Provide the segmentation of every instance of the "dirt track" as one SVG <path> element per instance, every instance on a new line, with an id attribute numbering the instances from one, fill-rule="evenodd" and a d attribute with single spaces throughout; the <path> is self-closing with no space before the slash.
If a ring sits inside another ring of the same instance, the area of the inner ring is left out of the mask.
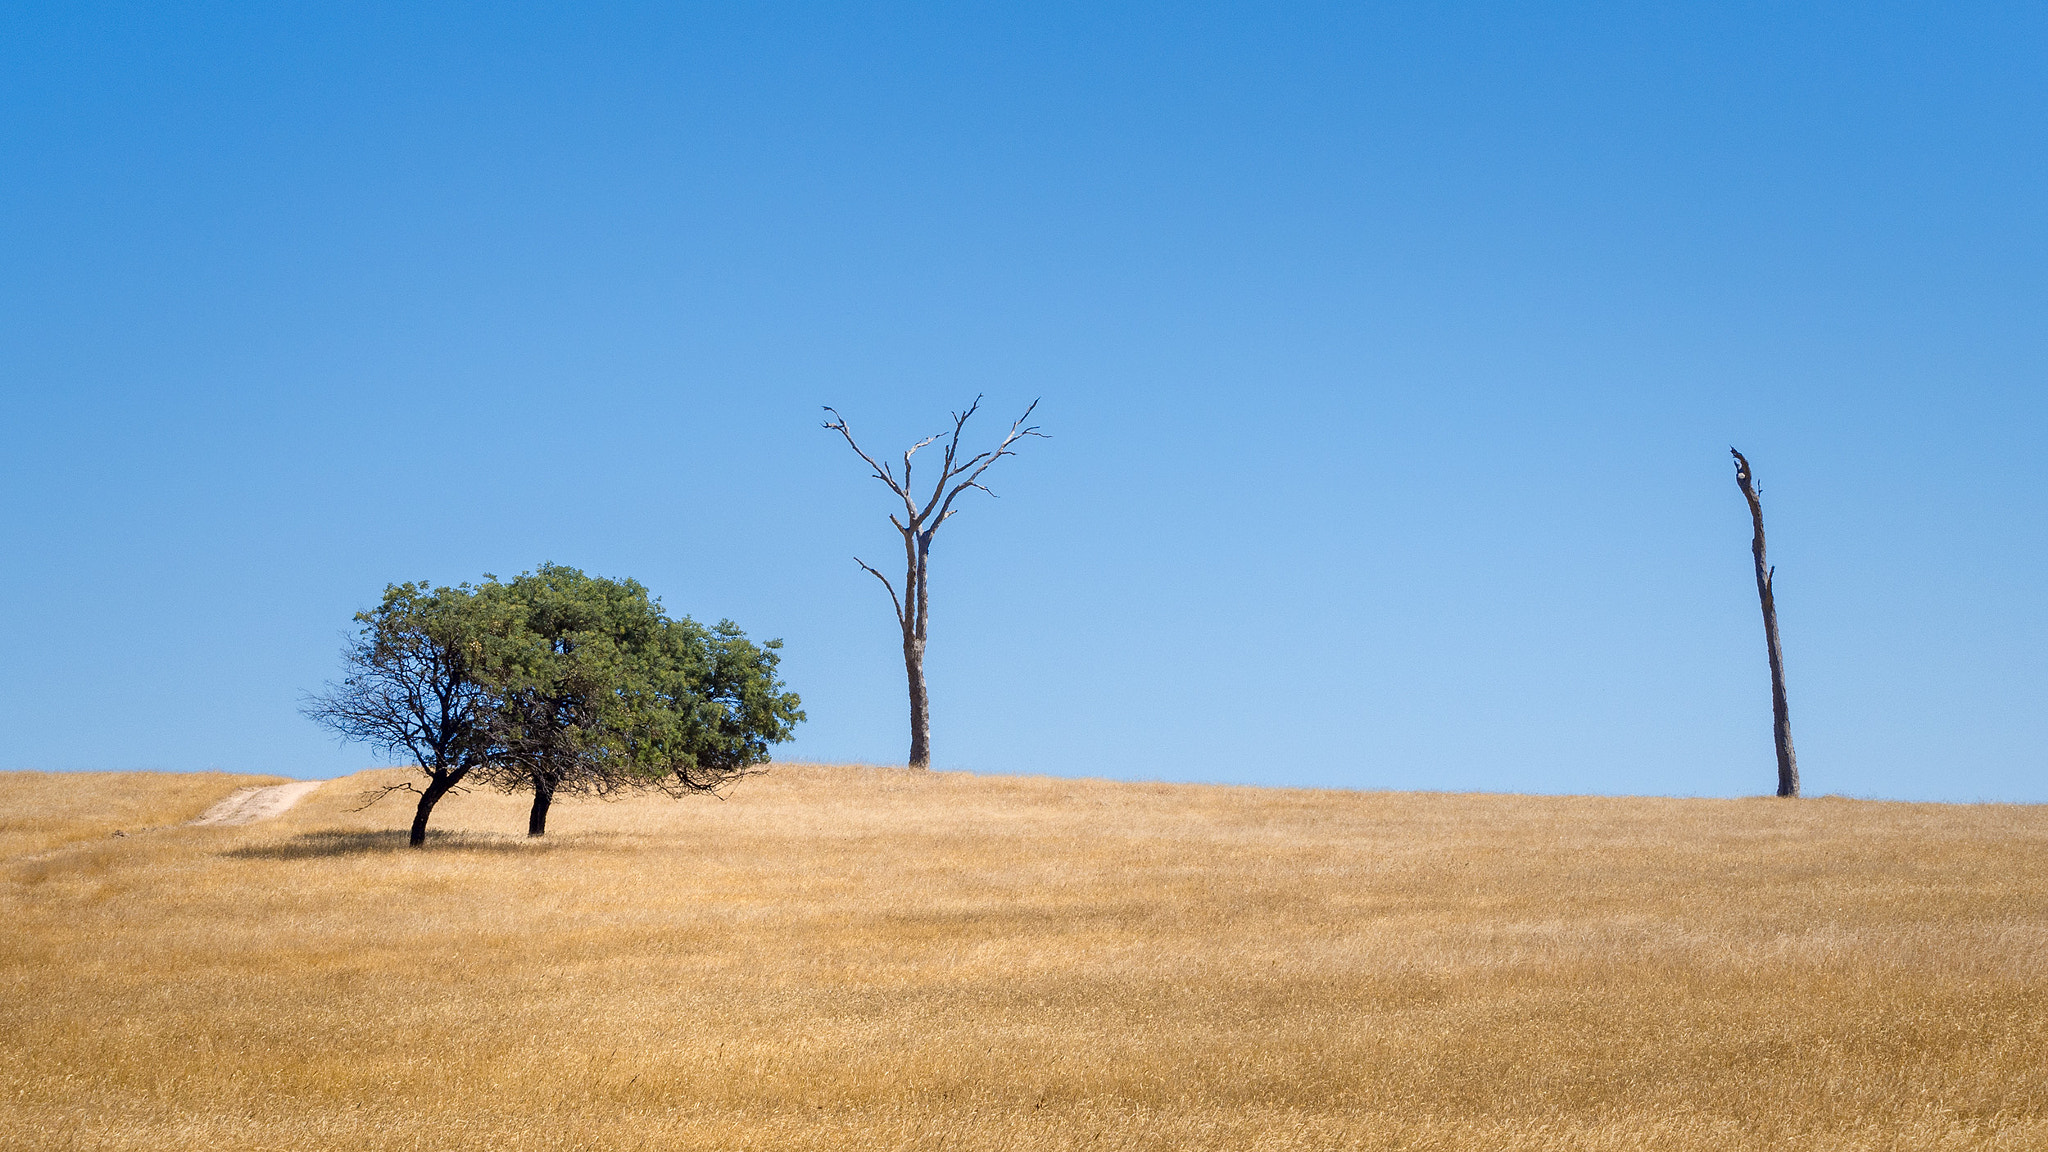
<path id="1" fill-rule="evenodd" d="M 231 826 L 242 825 L 276 817 L 286 811 L 321 785 L 322 781 L 304 781 L 295 783 L 238 790 L 189 823 L 196 825 Z"/>

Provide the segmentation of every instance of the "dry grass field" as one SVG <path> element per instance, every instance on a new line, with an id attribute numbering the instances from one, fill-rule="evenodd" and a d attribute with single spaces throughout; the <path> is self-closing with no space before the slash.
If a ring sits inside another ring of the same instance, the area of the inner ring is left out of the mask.
<path id="1" fill-rule="evenodd" d="M 405 799 L 350 813 L 372 774 L 330 783 L 280 819 L 233 829 L 174 826 L 252 777 L 1 774 L 0 1145 L 40 1149 L 1875 1149 L 2048 1148 L 2048 809 L 2038 807 L 1314 792 L 780 766 L 717 800 L 561 804 L 544 842 L 526 842 L 520 801 L 477 793 L 444 802 L 428 849 L 404 849 Z"/>

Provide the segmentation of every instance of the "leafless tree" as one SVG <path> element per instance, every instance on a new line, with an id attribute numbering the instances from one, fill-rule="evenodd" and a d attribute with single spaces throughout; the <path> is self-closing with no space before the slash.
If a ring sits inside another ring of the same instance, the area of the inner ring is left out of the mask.
<path id="1" fill-rule="evenodd" d="M 900 628 L 909 695 L 911 738 L 909 766 L 921 769 L 930 767 L 929 708 L 924 670 L 928 617 L 928 556 L 936 529 L 958 511 L 952 504 L 968 488 L 991 494 L 979 479 L 999 459 L 1016 454 L 1013 447 L 1026 437 L 1045 437 L 1038 427 L 1026 424 L 1039 401 L 1034 400 L 994 449 L 963 457 L 960 443 L 965 424 L 979 408 L 980 395 L 966 410 L 952 413 L 953 430 L 920 440 L 903 453 L 900 479 L 890 464 L 879 463 L 856 443 L 845 420 L 831 406 L 824 409 L 831 417 L 822 427 L 838 432 L 904 506 L 903 513 L 889 516 L 904 541 L 906 568 L 901 595 L 886 575 L 856 557 L 857 564 L 884 584 L 890 594 Z M 913 456 L 923 448 L 944 440 L 938 478 L 921 504 L 912 483 Z"/>
<path id="2" fill-rule="evenodd" d="M 1765 537 L 1760 500 L 1749 463 L 1743 454 L 1731 447 L 1738 485 L 1746 499 L 1753 522 L 1752 550 L 1757 584 L 1764 624 L 1769 665 L 1772 679 L 1773 729 L 1778 771 L 1778 797 L 1798 797 L 1800 788 L 1797 764 L 1790 731 L 1782 654 L 1773 591 L 1774 567 L 1767 564 Z"/>

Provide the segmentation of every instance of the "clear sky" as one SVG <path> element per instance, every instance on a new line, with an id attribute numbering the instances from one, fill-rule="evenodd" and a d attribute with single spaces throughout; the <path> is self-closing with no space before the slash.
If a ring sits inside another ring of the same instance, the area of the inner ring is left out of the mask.
<path id="1" fill-rule="evenodd" d="M 336 673 L 343 629 L 391 580 L 463 581 L 554 561 L 644 582 L 673 610 L 787 640 L 784 670 L 811 717 L 781 757 L 901 762 L 907 745 L 902 667 L 886 597 L 852 561 L 893 556 L 887 494 L 818 419 L 833 404 L 875 450 L 900 449 L 985 392 L 984 441 L 1037 396 L 1045 430 L 937 540 L 933 582 L 934 761 L 938 768 L 1343 787 L 1741 795 L 1773 788 L 1767 670 L 1731 443 L 1755 462 L 1771 531 L 1796 737 L 1808 794 L 2048 801 L 2048 454 L 2048 8 L 2015 4 L 1330 5 L 18 5 L 0 10 L 0 589 L 6 768 L 229 770 L 325 777 L 378 762 L 299 717 L 299 697 Z"/>

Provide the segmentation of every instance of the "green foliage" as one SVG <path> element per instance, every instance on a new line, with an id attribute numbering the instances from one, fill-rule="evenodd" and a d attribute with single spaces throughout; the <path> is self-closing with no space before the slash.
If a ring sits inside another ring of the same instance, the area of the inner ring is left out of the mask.
<path id="1" fill-rule="evenodd" d="M 606 794 L 628 789 L 707 790 L 767 758 L 768 744 L 788 739 L 802 716 L 799 699 L 775 678 L 779 641 L 756 646 L 729 620 L 709 630 L 686 617 L 671 619 L 638 581 L 597 578 L 567 566 L 549 564 L 508 581 L 488 580 L 475 591 L 489 618 L 508 620 L 512 627 L 484 673 L 497 698 L 492 741 L 499 750 L 490 779 L 503 788 Z"/>

